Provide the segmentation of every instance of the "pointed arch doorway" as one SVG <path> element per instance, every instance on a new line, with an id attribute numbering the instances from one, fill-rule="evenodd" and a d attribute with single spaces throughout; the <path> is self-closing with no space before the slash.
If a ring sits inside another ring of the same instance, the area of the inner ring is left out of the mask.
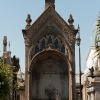
<path id="1" fill-rule="evenodd" d="M 42 100 L 42 99 L 45 100 L 59 100 L 57 99 L 62 100 L 60 99 L 65 100 L 69 100 L 69 95 L 70 97 L 69 91 L 70 93 L 72 89 L 69 87 L 71 87 L 70 72 L 70 62 L 68 61 L 68 57 L 66 56 L 62 53 L 56 50 L 50 49 L 50 48 L 47 50 L 45 50 L 36 54 L 37 55 L 33 57 L 31 61 L 30 68 L 31 73 L 30 76 L 29 88 L 30 92 L 30 96 L 32 99 L 33 100 L 39 99 Z"/>

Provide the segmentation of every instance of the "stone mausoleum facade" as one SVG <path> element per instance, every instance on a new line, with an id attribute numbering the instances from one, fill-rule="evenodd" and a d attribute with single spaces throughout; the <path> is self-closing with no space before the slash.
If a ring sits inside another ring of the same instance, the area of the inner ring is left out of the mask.
<path id="1" fill-rule="evenodd" d="M 23 38 L 24 36 L 25 48 L 25 88 L 20 88 L 21 92 L 20 99 L 21 97 L 21 100 L 67 100 L 76 100 L 76 94 L 75 75 L 75 45 L 76 35 L 78 31 L 78 29 L 75 29 L 73 24 L 74 20 L 71 14 L 69 16 L 68 23 L 64 21 L 64 19 L 56 12 L 55 7 L 55 0 L 45 0 L 45 10 L 33 24 L 31 24 L 31 18 L 30 14 L 27 15 L 27 19 L 26 20 L 27 24 L 25 28 L 25 29 L 22 30 Z"/>

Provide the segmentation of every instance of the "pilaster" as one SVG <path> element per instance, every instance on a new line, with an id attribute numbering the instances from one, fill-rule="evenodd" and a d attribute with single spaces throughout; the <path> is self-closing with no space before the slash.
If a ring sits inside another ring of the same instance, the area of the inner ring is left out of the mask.
<path id="1" fill-rule="evenodd" d="M 21 90 L 20 93 L 20 100 L 25 100 L 25 90 Z"/>
<path id="2" fill-rule="evenodd" d="M 30 97 L 30 77 L 29 68 L 28 65 L 29 67 L 28 60 L 28 53 L 29 49 L 29 45 L 26 41 L 25 46 L 25 100 L 31 100 L 29 99 Z"/>
<path id="3" fill-rule="evenodd" d="M 91 100 L 91 95 L 92 94 L 88 93 L 88 100 Z"/>
<path id="4" fill-rule="evenodd" d="M 95 100 L 100 100 L 100 84 L 99 86 L 100 83 L 99 81 L 99 84 L 96 85 L 95 83 Z"/>
<path id="5" fill-rule="evenodd" d="M 70 67 L 69 72 L 69 100 L 73 100 L 73 96 L 72 85 L 73 87 L 72 80 L 72 69 Z"/>
<path id="6" fill-rule="evenodd" d="M 94 92 L 95 94 L 94 90 L 92 93 L 91 91 L 91 100 L 95 100 L 95 96 Z"/>
<path id="7" fill-rule="evenodd" d="M 72 82 L 72 100 L 76 100 L 76 87 L 75 83 L 76 85 L 75 78 L 75 53 L 73 52 L 71 56 L 71 73 L 70 71 L 71 76 L 72 80 L 71 78 Z"/>

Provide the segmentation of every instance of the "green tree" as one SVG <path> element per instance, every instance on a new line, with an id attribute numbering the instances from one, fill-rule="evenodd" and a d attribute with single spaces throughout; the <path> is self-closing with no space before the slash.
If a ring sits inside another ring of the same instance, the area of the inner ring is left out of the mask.
<path id="1" fill-rule="evenodd" d="M 4 64 L 2 59 L 0 59 L 0 100 L 7 100 L 7 97 L 8 99 L 11 95 L 11 91 L 10 90 L 12 89 L 13 85 L 12 83 L 14 82 L 12 82 L 13 78 L 13 67 L 9 65 Z"/>
<path id="2" fill-rule="evenodd" d="M 98 70 L 98 59 L 100 59 L 100 12 L 96 22 L 95 27 L 95 50 L 93 58 L 97 57 L 95 58 L 97 58 L 97 62 L 95 63 L 97 63 L 95 67 L 97 67 L 94 69 Z"/>

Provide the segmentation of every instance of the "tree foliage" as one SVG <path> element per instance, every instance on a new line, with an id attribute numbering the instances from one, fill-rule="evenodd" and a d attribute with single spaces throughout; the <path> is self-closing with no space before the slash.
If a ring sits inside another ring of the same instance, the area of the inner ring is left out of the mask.
<path id="1" fill-rule="evenodd" d="M 11 91 L 10 91 L 13 86 L 12 85 L 12 81 L 13 77 L 12 79 L 13 75 L 13 69 L 12 71 L 13 67 L 12 66 L 4 64 L 2 59 L 0 59 L 0 100 L 7 100 L 7 98 L 9 98 L 11 94 Z"/>

